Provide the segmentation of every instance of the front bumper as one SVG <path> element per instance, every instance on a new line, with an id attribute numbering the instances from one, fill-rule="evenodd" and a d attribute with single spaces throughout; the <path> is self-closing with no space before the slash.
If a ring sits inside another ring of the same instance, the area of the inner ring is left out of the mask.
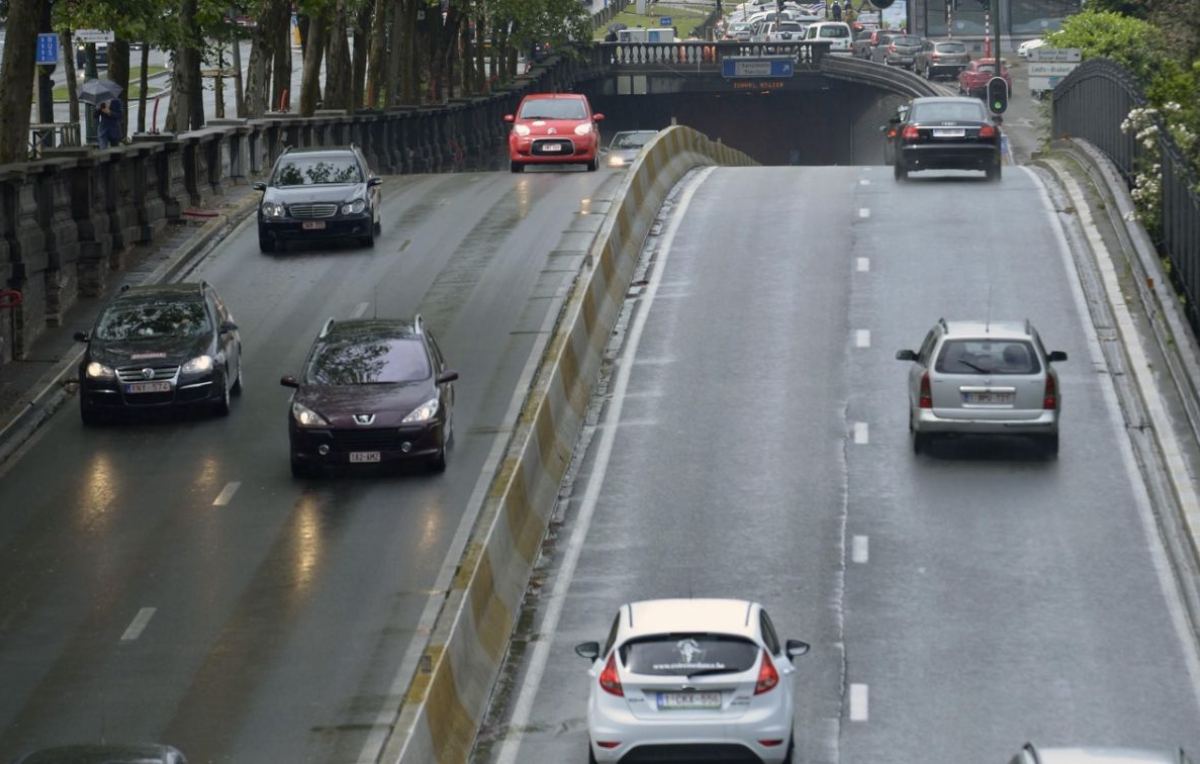
<path id="1" fill-rule="evenodd" d="M 345 429 L 327 428 L 300 428 L 289 417 L 289 435 L 292 457 L 297 461 L 331 466 L 359 464 L 351 454 L 378 454 L 378 458 L 366 463 L 391 463 L 435 456 L 445 445 L 444 423 L 440 421 L 394 427 Z"/>
<path id="2" fill-rule="evenodd" d="M 792 729 L 792 719 L 789 710 L 782 704 L 750 709 L 738 717 L 697 720 L 674 719 L 662 721 L 637 718 L 626 708 L 610 708 L 608 703 L 590 703 L 588 717 L 588 726 L 591 749 L 597 762 L 622 762 L 632 764 L 636 762 L 660 760 L 684 762 L 737 761 L 752 759 L 769 764 L 780 764 L 785 758 Z M 780 740 L 779 744 L 771 746 L 760 745 L 759 740 Z M 601 747 L 600 742 L 619 743 L 614 748 Z"/>
<path id="3" fill-rule="evenodd" d="M 1036 418 L 1016 419 L 1001 419 L 997 418 L 977 419 L 950 418 L 946 416 L 950 410 L 936 409 L 918 409 L 913 419 L 915 430 L 922 433 L 953 434 L 1042 434 L 1049 435 L 1058 433 L 1059 410 L 1042 410 Z"/>
<path id="4" fill-rule="evenodd" d="M 591 162 L 597 157 L 598 142 L 594 133 L 583 136 L 571 134 L 559 136 L 537 136 L 521 137 L 510 135 L 509 144 L 510 161 L 535 164 L 553 164 Z M 546 144 L 555 144 L 561 147 L 558 151 L 546 151 Z"/>
<path id="5" fill-rule="evenodd" d="M 363 213 L 316 219 L 274 218 L 259 217 L 259 235 L 268 235 L 277 240 L 287 239 L 292 240 L 318 238 L 341 238 L 366 236 L 371 233 L 374 223 L 371 211 L 364 211 Z M 312 227 L 313 223 L 322 224 L 321 227 Z"/>
<path id="6" fill-rule="evenodd" d="M 1001 163 L 999 148 L 992 144 L 982 143 L 971 144 L 967 143 L 926 143 L 924 144 L 907 144 L 903 146 L 899 160 L 908 171 L 917 171 L 935 169 L 985 170 Z"/>
<path id="7" fill-rule="evenodd" d="M 219 401 L 224 397 L 224 381 L 219 375 L 211 374 L 206 377 L 182 378 L 169 382 L 171 389 L 166 392 L 128 393 L 129 385 L 115 381 L 98 381 L 80 377 L 80 400 L 83 407 L 98 410 L 143 410 L 202 405 Z"/>

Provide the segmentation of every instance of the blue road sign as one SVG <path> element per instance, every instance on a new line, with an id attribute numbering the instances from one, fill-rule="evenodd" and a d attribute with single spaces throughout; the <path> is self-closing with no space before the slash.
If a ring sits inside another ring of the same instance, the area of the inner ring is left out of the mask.
<path id="1" fill-rule="evenodd" d="M 727 79 L 743 79 L 752 78 L 775 79 L 790 78 L 794 76 L 795 62 L 792 58 L 785 56 L 779 57 L 727 57 L 722 60 L 722 76 Z"/>
<path id="2" fill-rule="evenodd" d="M 668 16 L 661 16 L 660 19 L 660 26 L 664 27 L 668 27 L 672 26 L 672 17 Z"/>
<path id="3" fill-rule="evenodd" d="M 53 65 L 57 64 L 59 55 L 59 36 L 55 33 L 42 33 L 38 35 L 36 47 L 36 59 L 35 63 L 38 65 Z"/>

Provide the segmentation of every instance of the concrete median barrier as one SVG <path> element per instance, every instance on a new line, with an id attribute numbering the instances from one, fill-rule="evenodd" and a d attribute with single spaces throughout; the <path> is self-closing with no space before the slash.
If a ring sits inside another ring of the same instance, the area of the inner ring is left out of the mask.
<path id="1" fill-rule="evenodd" d="M 600 372 L 604 349 L 623 305 L 647 233 L 671 188 L 692 168 L 705 165 L 755 165 L 749 157 L 683 126 L 664 130 L 630 168 L 565 301 L 469 541 L 380 760 L 392 764 L 466 763 L 507 650 L 531 573 Z"/>

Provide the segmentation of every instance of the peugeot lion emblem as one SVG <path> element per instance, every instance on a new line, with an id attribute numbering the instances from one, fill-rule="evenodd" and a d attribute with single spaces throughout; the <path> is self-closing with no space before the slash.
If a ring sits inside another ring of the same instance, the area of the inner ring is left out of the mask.
<path id="1" fill-rule="evenodd" d="M 364 426 L 373 424 L 375 418 L 375 414 L 355 414 L 353 418 L 356 424 Z"/>
<path id="2" fill-rule="evenodd" d="M 155 373 L 152 368 L 145 368 L 140 372 L 145 380 L 150 380 L 154 379 Z"/>

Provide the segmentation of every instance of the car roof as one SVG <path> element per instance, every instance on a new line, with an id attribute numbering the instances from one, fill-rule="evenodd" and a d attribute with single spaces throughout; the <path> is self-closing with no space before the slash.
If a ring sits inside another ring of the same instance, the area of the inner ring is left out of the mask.
<path id="1" fill-rule="evenodd" d="M 580 94 L 566 93 L 539 93 L 526 95 L 522 100 L 586 100 L 584 95 Z"/>
<path id="2" fill-rule="evenodd" d="M 322 147 L 299 147 L 289 148 L 283 156 L 294 156 L 298 155 L 311 156 L 328 155 L 351 154 L 355 153 L 355 146 L 324 146 Z"/>
<path id="3" fill-rule="evenodd" d="M 1114 747 L 1036 747 L 1036 760 L 1042 764 L 1178 764 L 1182 759 L 1179 751 Z"/>
<path id="4" fill-rule="evenodd" d="M 629 603 L 624 625 L 626 638 L 656 634 L 694 632 L 710 632 L 734 634 L 753 638 L 757 632 L 756 624 L 748 617 L 756 604 L 745 600 L 723 599 L 660 599 Z"/>
<path id="5" fill-rule="evenodd" d="M 1029 325 L 1024 321 L 996 321 L 958 320 L 946 322 L 946 336 L 951 337 L 979 337 L 984 336 L 1000 338 L 1008 337 L 1013 338 L 1030 338 Z"/>

